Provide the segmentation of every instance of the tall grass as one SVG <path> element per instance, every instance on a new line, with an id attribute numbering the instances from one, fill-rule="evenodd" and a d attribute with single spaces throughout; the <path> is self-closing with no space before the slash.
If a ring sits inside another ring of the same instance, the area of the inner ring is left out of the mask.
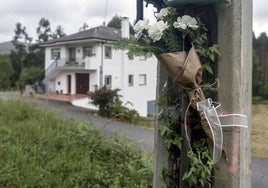
<path id="1" fill-rule="evenodd" d="M 56 115 L 51 112 L 47 112 L 39 110 L 33 105 L 21 100 L 0 101 L 0 187 L 86 187 L 90 187 L 94 188 L 103 187 L 117 188 L 122 187 L 132 188 L 139 187 L 151 187 L 152 181 L 152 165 L 151 156 L 145 152 L 133 150 L 131 143 L 122 137 L 109 138 L 104 136 L 100 130 L 95 127 L 72 121 L 68 121 L 61 119 Z"/>

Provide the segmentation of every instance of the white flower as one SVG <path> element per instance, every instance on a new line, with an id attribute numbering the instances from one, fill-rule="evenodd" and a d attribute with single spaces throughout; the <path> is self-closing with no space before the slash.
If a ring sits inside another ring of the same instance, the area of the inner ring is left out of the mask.
<path id="1" fill-rule="evenodd" d="M 134 29 L 135 33 L 142 32 L 143 30 L 148 28 L 149 24 L 149 20 L 148 19 L 146 20 L 140 20 L 135 24 Z"/>
<path id="2" fill-rule="evenodd" d="M 166 7 L 168 8 L 162 8 L 159 13 L 156 13 L 155 15 L 158 21 L 159 20 L 163 18 L 169 14 L 173 9 L 174 11 L 174 8 L 170 7 Z"/>
<path id="3" fill-rule="evenodd" d="M 185 16 L 179 17 L 177 18 L 177 22 L 174 22 L 173 26 L 176 28 L 184 30 L 188 29 L 186 28 L 189 27 L 195 30 L 198 28 L 197 22 L 196 19 L 188 15 L 183 15 Z"/>
<path id="4" fill-rule="evenodd" d="M 134 27 L 135 35 L 134 34 L 135 38 L 139 39 L 142 35 L 143 30 L 147 30 L 149 26 L 149 21 L 148 19 L 146 20 L 140 20 L 136 23 Z"/>
<path id="5" fill-rule="evenodd" d="M 163 21 L 159 21 L 157 22 L 153 25 L 148 28 L 148 33 L 149 37 L 153 40 L 153 42 L 159 41 L 161 38 L 163 34 L 164 30 L 166 30 L 168 28 L 168 24 Z"/>

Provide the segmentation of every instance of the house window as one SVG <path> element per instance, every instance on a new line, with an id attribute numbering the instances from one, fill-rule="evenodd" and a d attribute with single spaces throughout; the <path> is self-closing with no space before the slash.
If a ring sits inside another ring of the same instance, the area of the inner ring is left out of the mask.
<path id="1" fill-rule="evenodd" d="M 111 59 L 112 57 L 112 47 L 110 46 L 105 46 L 105 53 L 104 51 L 105 55 L 106 60 L 107 59 Z"/>
<path id="2" fill-rule="evenodd" d="M 140 74 L 139 77 L 139 85 L 146 85 L 146 74 Z"/>
<path id="3" fill-rule="evenodd" d="M 112 84 L 112 76 L 111 75 L 106 75 L 105 78 L 104 82 L 105 80 L 105 85 L 107 88 L 111 88 Z"/>
<path id="4" fill-rule="evenodd" d="M 128 75 L 128 86 L 133 86 L 134 84 L 134 79 L 133 75 Z"/>
<path id="5" fill-rule="evenodd" d="M 58 49 L 51 49 L 51 59 L 60 59 L 60 48 L 56 48 Z"/>
<path id="6" fill-rule="evenodd" d="M 92 46 L 86 46 L 84 47 L 83 48 L 83 58 L 84 58 L 88 56 L 89 57 L 93 55 L 93 50 Z"/>
<path id="7" fill-rule="evenodd" d="M 74 47 L 70 47 L 72 48 L 68 48 L 68 51 L 69 61 L 74 62 L 76 59 L 76 48 Z"/>

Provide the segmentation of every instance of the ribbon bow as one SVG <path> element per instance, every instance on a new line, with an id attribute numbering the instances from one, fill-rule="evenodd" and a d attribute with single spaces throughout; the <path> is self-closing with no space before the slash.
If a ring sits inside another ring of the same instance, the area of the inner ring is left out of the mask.
<path id="1" fill-rule="evenodd" d="M 213 141 L 213 159 L 214 163 L 216 163 L 220 160 L 222 149 L 223 142 L 223 138 L 222 127 L 228 127 L 235 126 L 247 128 L 248 126 L 247 116 L 246 115 L 238 114 L 231 114 L 223 115 L 221 111 L 221 104 L 213 101 L 209 98 L 198 102 L 197 103 L 197 109 L 200 113 L 204 115 L 209 125 L 210 129 L 212 133 Z"/>

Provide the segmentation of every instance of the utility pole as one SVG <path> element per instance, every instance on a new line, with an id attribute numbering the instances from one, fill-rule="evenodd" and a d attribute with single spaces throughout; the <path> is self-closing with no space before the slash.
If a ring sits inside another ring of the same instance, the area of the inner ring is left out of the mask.
<path id="1" fill-rule="evenodd" d="M 238 113 L 247 115 L 249 124 L 247 129 L 235 128 L 228 128 L 223 129 L 224 139 L 224 147 L 226 150 L 229 159 L 227 162 L 222 159 L 218 164 L 219 170 L 216 170 L 215 175 L 215 187 L 220 188 L 251 188 L 251 123 L 252 87 L 251 89 L 252 76 L 252 0 L 232 0 L 230 6 L 218 5 L 216 10 L 218 19 L 218 42 L 221 54 L 218 61 L 218 77 L 220 81 L 220 87 L 218 93 L 218 99 L 221 103 L 226 113 Z"/>
<path id="2" fill-rule="evenodd" d="M 219 78 L 220 86 L 217 95 L 217 101 L 221 103 L 225 113 L 234 113 L 247 115 L 248 121 L 248 129 L 236 127 L 228 128 L 223 128 L 223 146 L 226 150 L 227 162 L 223 156 L 216 166 L 215 175 L 213 183 L 213 187 L 218 188 L 251 188 L 251 100 L 252 64 L 252 0 L 232 0 L 228 5 L 221 3 L 212 4 L 215 11 L 215 18 L 211 18 L 206 21 L 216 20 L 216 24 L 213 23 L 214 30 L 211 30 L 211 35 L 215 37 L 221 53 L 217 63 L 217 77 Z M 172 167 L 165 144 L 165 140 L 157 130 L 161 122 L 157 120 L 155 128 L 155 144 L 154 175 L 153 188 L 167 187 L 165 183 L 161 178 L 161 175 L 164 169 L 172 170 Z M 157 95 L 161 96 L 163 92 L 162 89 L 165 83 L 168 78 L 168 74 L 163 66 L 159 63 L 158 70 Z M 193 9 L 198 9 L 199 5 L 195 5 L 196 0 L 188 0 L 187 3 L 191 2 Z M 177 6 L 176 8 L 183 11 L 183 6 Z M 161 112 L 161 107 L 157 106 L 157 112 Z M 156 5 L 158 1 L 149 0 Z M 207 0 L 207 2 L 220 2 L 218 1 Z M 175 2 L 179 2 L 179 0 L 172 0 Z M 166 108 L 171 107 L 167 104 Z M 187 186 L 181 185 L 182 188 Z M 205 0 L 201 2 L 206 2 Z"/>

